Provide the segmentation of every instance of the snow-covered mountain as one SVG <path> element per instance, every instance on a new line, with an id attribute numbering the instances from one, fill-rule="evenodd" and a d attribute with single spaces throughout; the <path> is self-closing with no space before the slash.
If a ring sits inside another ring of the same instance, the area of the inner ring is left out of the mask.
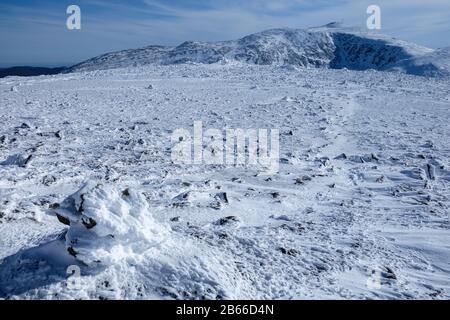
<path id="1" fill-rule="evenodd" d="M 444 65 L 435 64 L 433 58 L 436 53 L 434 50 L 379 34 L 360 31 L 355 29 L 344 28 L 334 22 L 322 27 L 306 29 L 292 29 L 286 28 L 269 30 L 247 36 L 238 40 L 217 42 L 201 42 L 187 41 L 176 47 L 150 46 L 140 49 L 128 50 L 110 53 L 83 62 L 72 67 L 69 71 L 87 71 L 147 65 L 152 64 L 164 65 L 188 63 L 197 63 L 204 64 L 238 62 L 261 65 L 291 65 L 301 67 L 313 67 L 339 69 L 364 70 L 370 69 L 381 70 L 398 70 L 408 73 L 420 75 L 433 75 L 449 69 L 448 64 Z M 450 56 L 448 50 L 441 53 L 448 61 Z"/>

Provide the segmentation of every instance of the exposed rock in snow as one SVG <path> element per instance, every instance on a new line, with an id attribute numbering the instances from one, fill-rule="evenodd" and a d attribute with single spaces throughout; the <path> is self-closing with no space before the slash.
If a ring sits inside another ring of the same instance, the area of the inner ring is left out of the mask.
<path id="1" fill-rule="evenodd" d="M 26 167 L 30 162 L 32 158 L 32 155 L 25 156 L 20 154 L 15 154 L 17 155 L 12 155 L 2 162 L 0 162 L 0 165 L 7 166 L 11 166 Z"/>

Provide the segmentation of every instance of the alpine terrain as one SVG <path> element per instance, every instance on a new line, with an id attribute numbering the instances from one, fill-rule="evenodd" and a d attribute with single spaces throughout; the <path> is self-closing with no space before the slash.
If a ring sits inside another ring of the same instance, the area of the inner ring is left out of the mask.
<path id="1" fill-rule="evenodd" d="M 60 74 L 22 78 L 11 75 L 0 81 L 0 299 L 412 299 L 450 299 L 450 76 L 449 49 L 430 49 L 382 35 L 344 28 L 334 23 L 320 28 L 269 30 L 234 41 L 209 43 L 189 41 L 175 47 L 154 46 L 105 54 L 74 66 Z M 200 162 L 178 163 L 172 155 L 179 143 L 190 141 L 199 122 L 202 126 L 201 155 L 217 154 L 229 140 L 226 130 L 266 129 L 279 139 L 278 171 L 268 173 L 250 165 Z M 187 132 L 192 136 L 178 137 L 177 132 Z"/>

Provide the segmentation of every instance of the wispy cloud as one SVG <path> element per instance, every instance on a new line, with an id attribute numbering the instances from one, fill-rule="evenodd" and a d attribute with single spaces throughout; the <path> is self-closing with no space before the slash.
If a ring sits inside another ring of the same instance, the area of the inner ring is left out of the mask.
<path id="1" fill-rule="evenodd" d="M 434 47 L 449 46 L 450 22 L 450 0 L 429 0 L 425 3 L 421 0 L 236 0 L 99 0 L 59 1 L 43 0 L 39 1 L 25 0 L 19 2 L 11 0 L 3 0 L 0 6 L 0 36 L 2 40 L 2 50 L 0 50 L 0 64 L 70 64 L 109 51 L 155 44 L 175 45 L 185 40 L 200 40 L 205 41 L 233 39 L 266 29 L 278 27 L 292 27 L 300 28 L 320 25 L 333 21 L 341 21 L 350 26 L 364 27 L 367 16 L 366 9 L 369 4 L 377 3 L 382 9 L 382 32 L 407 40 Z M 82 31 L 68 31 L 65 27 L 66 13 L 64 9 L 74 1 L 82 8 Z"/>

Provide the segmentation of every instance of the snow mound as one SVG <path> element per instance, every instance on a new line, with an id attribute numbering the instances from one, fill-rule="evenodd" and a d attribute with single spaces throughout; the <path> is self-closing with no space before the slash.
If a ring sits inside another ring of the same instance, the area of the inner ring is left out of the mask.
<path id="1" fill-rule="evenodd" d="M 142 252 L 162 242 L 167 235 L 168 229 L 163 225 L 156 222 L 150 213 L 149 207 L 143 195 L 130 189 L 120 190 L 114 187 L 91 183 L 87 183 L 84 187 L 66 199 L 59 205 L 54 205 L 53 209 L 59 221 L 70 226 L 65 238 L 67 251 L 78 260 L 88 265 L 95 264 L 109 264 L 121 259 L 135 252 Z"/>

